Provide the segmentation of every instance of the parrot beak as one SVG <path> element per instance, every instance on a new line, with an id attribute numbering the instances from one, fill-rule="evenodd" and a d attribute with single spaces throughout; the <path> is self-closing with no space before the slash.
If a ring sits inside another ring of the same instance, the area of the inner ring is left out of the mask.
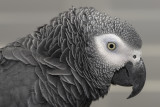
<path id="1" fill-rule="evenodd" d="M 115 84 L 122 86 L 132 86 L 132 92 L 127 99 L 128 99 L 135 96 L 140 93 L 145 83 L 146 77 L 146 71 L 144 63 L 142 59 L 140 59 L 140 61 L 133 65 L 131 62 L 129 62 L 122 68 L 114 73 L 114 75 L 111 81 L 112 84 L 117 85 Z"/>

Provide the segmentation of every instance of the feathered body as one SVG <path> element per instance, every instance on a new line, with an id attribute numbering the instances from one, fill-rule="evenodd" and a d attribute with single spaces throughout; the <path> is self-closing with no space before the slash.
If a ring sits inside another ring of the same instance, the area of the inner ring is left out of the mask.
<path id="1" fill-rule="evenodd" d="M 50 24 L 39 27 L 37 31 L 33 34 L 31 34 L 16 41 L 7 45 L 0 50 L 0 107 L 89 107 L 92 101 L 100 98 L 107 94 L 111 83 L 111 78 L 113 77 L 115 69 L 113 69 L 105 62 L 103 62 L 101 57 L 99 57 L 99 53 L 97 52 L 93 38 L 98 35 L 112 33 L 119 35 L 129 44 L 135 47 L 141 47 L 141 41 L 138 35 L 132 27 L 125 22 L 121 22 L 120 20 L 116 18 L 112 19 L 109 15 L 103 14 L 92 8 L 82 7 L 84 8 L 73 8 L 61 14 L 50 21 Z M 128 39 L 125 38 L 126 35 Z"/>

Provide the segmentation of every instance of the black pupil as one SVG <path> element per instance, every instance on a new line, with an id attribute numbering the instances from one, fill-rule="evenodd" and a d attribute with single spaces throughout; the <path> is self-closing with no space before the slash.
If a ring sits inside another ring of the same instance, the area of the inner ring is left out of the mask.
<path id="1" fill-rule="evenodd" d="M 113 48 L 115 46 L 112 44 L 110 44 L 110 48 Z"/>

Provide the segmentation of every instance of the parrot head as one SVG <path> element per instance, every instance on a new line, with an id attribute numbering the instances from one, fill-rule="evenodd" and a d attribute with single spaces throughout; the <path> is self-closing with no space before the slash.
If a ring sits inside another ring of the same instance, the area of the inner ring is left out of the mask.
<path id="1" fill-rule="evenodd" d="M 142 58 L 142 54 L 141 50 L 142 46 L 142 41 L 139 35 L 132 26 L 125 21 L 123 21 L 118 18 L 113 18 L 106 14 L 98 11 L 92 7 L 82 7 L 78 8 L 73 8 L 66 12 L 62 13 L 58 17 L 51 20 L 51 25 L 56 28 L 54 35 L 56 35 L 55 38 L 62 47 L 61 47 L 64 52 L 62 52 L 62 56 L 66 56 L 66 58 L 60 58 L 63 60 L 69 65 L 74 76 L 84 88 L 87 97 L 92 96 L 91 100 L 92 99 L 96 100 L 100 97 L 102 97 L 108 93 L 109 88 L 111 84 L 125 86 L 132 86 L 133 90 L 128 98 L 136 96 L 142 89 L 145 83 L 146 77 L 146 72 L 144 63 Z M 58 31 L 62 31 L 59 34 Z M 57 34 L 59 36 L 56 38 Z M 62 39 L 65 38 L 65 40 Z"/>
<path id="2" fill-rule="evenodd" d="M 82 20 L 83 24 L 82 29 L 83 27 L 83 34 L 84 36 L 89 39 L 84 39 L 86 44 L 85 47 L 86 57 L 88 61 L 88 65 L 90 69 L 89 75 L 93 76 L 91 80 L 93 85 L 97 88 L 104 89 L 112 84 L 114 85 L 127 86 L 127 87 L 131 85 L 133 90 L 128 98 L 134 97 L 135 96 L 140 93 L 145 83 L 146 77 L 146 72 L 144 62 L 143 62 L 141 49 L 142 45 L 142 41 L 140 37 L 133 27 L 125 21 L 121 21 L 120 19 L 116 18 L 112 18 L 109 16 L 105 14 L 103 14 L 97 11 L 93 8 L 82 8 L 83 12 L 81 14 L 82 17 L 78 20 Z"/>

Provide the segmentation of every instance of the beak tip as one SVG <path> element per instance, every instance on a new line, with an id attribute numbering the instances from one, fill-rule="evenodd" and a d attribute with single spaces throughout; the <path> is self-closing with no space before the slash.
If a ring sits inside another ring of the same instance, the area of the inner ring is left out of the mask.
<path id="1" fill-rule="evenodd" d="M 131 93 L 126 99 L 129 99 L 133 97 Z"/>
<path id="2" fill-rule="evenodd" d="M 138 93 L 134 93 L 134 91 L 132 91 L 132 93 L 126 98 L 129 99 L 135 97 L 139 92 Z"/>
<path id="3" fill-rule="evenodd" d="M 132 93 L 126 98 L 128 99 L 132 98 L 139 94 L 141 91 L 144 85 L 145 84 L 141 84 L 140 87 L 136 87 L 136 89 L 133 85 L 133 88 Z"/>

